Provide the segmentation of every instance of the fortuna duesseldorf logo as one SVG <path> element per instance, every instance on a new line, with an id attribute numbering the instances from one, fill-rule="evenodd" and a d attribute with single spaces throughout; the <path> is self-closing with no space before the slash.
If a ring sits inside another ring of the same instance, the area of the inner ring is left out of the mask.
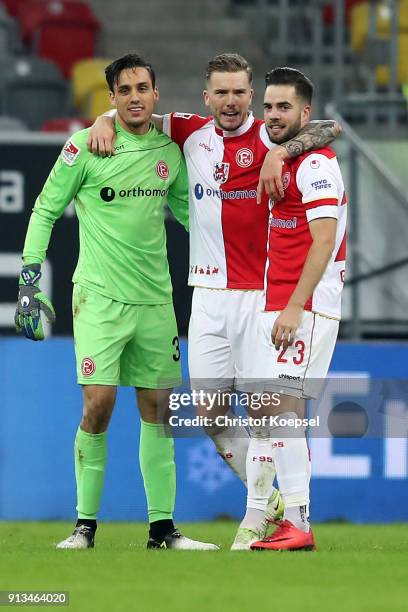
<path id="1" fill-rule="evenodd" d="M 83 376 L 85 377 L 89 377 L 93 375 L 96 370 L 96 365 L 93 359 L 89 357 L 84 357 L 81 364 L 81 371 Z"/>
<path id="2" fill-rule="evenodd" d="M 159 160 L 156 165 L 156 172 L 159 177 L 164 180 L 168 178 L 169 174 L 169 170 L 168 166 L 166 162 L 162 160 Z"/>
<path id="3" fill-rule="evenodd" d="M 221 184 L 223 184 L 227 181 L 229 174 L 229 172 L 230 164 L 226 162 L 214 162 L 213 169 L 213 176 L 215 181 Z"/>

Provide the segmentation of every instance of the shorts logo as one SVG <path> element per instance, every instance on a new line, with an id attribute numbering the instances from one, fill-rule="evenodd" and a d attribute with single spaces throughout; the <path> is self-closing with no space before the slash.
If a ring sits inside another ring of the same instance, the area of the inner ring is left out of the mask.
<path id="1" fill-rule="evenodd" d="M 313 169 L 318 169 L 320 166 L 320 162 L 316 159 L 312 159 L 310 163 L 310 167 Z"/>
<path id="2" fill-rule="evenodd" d="M 85 377 L 89 377 L 93 375 L 96 370 L 96 365 L 94 361 L 89 357 L 85 357 L 82 361 L 81 366 L 81 371 L 83 376 Z"/>
<path id="3" fill-rule="evenodd" d="M 288 187 L 290 182 L 291 177 L 290 172 L 285 172 L 282 177 L 282 180 L 283 188 L 285 191 Z"/>
<path id="4" fill-rule="evenodd" d="M 214 162 L 213 169 L 213 176 L 215 181 L 221 184 L 225 183 L 227 181 L 229 173 L 230 164 L 225 162 Z"/>
<path id="5" fill-rule="evenodd" d="M 156 167 L 156 172 L 159 177 L 164 180 L 168 178 L 169 174 L 169 170 L 168 166 L 166 162 L 162 160 L 161 160 L 157 162 Z"/>
<path id="6" fill-rule="evenodd" d="M 68 140 L 64 146 L 62 152 L 62 157 L 66 164 L 70 166 L 72 166 L 80 152 L 80 150 L 72 141 Z"/>
<path id="7" fill-rule="evenodd" d="M 243 168 L 249 167 L 252 163 L 254 158 L 253 153 L 250 149 L 246 148 L 242 148 L 237 151 L 235 158 L 237 165 Z"/>

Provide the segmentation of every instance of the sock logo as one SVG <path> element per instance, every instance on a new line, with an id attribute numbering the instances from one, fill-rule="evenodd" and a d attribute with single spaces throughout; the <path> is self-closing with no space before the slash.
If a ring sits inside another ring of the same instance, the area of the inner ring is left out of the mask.
<path id="1" fill-rule="evenodd" d="M 259 461 L 260 462 L 265 462 L 269 463 L 273 462 L 273 461 L 272 457 L 268 456 L 253 456 L 252 459 L 253 462 Z"/>
<path id="2" fill-rule="evenodd" d="M 309 523 L 309 518 L 307 515 L 307 506 L 305 505 L 303 505 L 299 507 L 301 521 L 305 524 Z"/>
<path id="3" fill-rule="evenodd" d="M 230 452 L 227 452 L 224 454 L 220 452 L 218 452 L 218 453 L 222 459 L 227 460 L 232 458 L 233 456 L 234 455 Z"/>

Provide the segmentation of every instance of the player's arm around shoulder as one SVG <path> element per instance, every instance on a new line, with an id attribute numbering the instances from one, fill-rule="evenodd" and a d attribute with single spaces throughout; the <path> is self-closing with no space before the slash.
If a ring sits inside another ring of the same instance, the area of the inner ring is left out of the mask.
<path id="1" fill-rule="evenodd" d="M 116 109 L 111 109 L 103 114 L 97 117 L 88 132 L 86 143 L 87 148 L 89 152 L 95 155 L 103 157 L 111 156 L 115 154 L 116 133 L 115 126 L 116 117 L 117 113 Z M 162 115 L 153 114 L 151 120 L 158 131 L 163 131 L 163 124 L 164 116 Z"/>
<path id="2" fill-rule="evenodd" d="M 168 195 L 168 204 L 174 216 L 184 227 L 188 232 L 189 228 L 189 199 L 188 178 L 186 164 L 184 157 L 180 151 L 179 147 L 175 143 L 171 143 L 170 147 L 174 148 L 174 165 L 175 167 L 174 178 L 170 185 Z"/>
<path id="3" fill-rule="evenodd" d="M 257 191 L 257 202 L 261 202 L 261 195 L 264 190 L 273 200 L 278 201 L 284 197 L 284 192 L 281 175 L 283 162 L 287 159 L 298 157 L 310 151 L 317 150 L 326 147 L 336 139 L 341 134 L 342 130 L 340 124 L 333 120 L 316 120 L 309 123 L 301 129 L 295 137 L 288 141 L 271 149 L 266 155 L 261 171 Z"/>
<path id="4" fill-rule="evenodd" d="M 116 136 L 115 123 L 117 110 L 115 109 L 110 109 L 103 114 L 97 117 L 88 132 L 86 144 L 88 149 L 92 154 L 103 157 L 114 155 Z"/>

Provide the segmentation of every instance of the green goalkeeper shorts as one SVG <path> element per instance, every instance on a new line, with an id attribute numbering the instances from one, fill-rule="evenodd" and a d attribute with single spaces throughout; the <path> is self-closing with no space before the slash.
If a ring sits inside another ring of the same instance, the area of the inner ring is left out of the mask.
<path id="1" fill-rule="evenodd" d="M 73 323 L 78 383 L 87 385 L 91 384 L 131 386 L 154 389 L 166 389 L 179 385 L 181 381 L 179 344 L 176 320 L 172 303 L 160 305 L 131 305 L 115 301 L 96 292 L 75 283 L 73 294 Z"/>

